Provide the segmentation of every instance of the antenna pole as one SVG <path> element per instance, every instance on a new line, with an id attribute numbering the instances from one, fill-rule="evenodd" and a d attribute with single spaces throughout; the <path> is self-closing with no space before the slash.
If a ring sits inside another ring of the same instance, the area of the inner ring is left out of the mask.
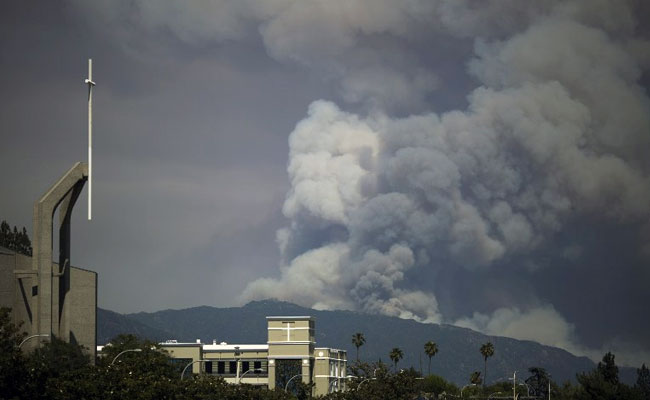
<path id="1" fill-rule="evenodd" d="M 88 59 L 88 78 L 84 80 L 88 87 L 88 220 L 90 221 L 92 218 L 92 89 L 95 85 L 95 83 L 92 79 L 92 59 Z"/>

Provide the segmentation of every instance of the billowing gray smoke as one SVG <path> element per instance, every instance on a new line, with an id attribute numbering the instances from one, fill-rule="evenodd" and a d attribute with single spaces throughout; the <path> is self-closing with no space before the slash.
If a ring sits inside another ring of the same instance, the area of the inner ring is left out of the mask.
<path id="1" fill-rule="evenodd" d="M 111 3 L 79 2 L 79 7 L 100 7 L 107 26 L 118 15 L 130 15 L 149 30 L 173 33 L 187 43 L 242 40 L 260 36 L 268 54 L 280 63 L 298 64 L 330 82 L 339 94 L 338 102 L 316 100 L 291 134 L 288 170 L 291 187 L 282 209 L 290 224 L 276 233 L 282 255 L 281 276 L 253 281 L 240 299 L 280 298 L 314 308 L 344 308 L 429 321 L 457 323 L 487 332 L 534 340 L 592 355 L 577 344 L 574 327 L 548 299 L 527 286 L 527 298 L 490 303 L 480 311 L 445 312 L 441 293 L 433 283 L 441 271 L 480 274 L 513 265 L 522 278 L 542 266 L 535 258 L 540 254 L 577 260 L 588 251 L 570 241 L 557 248 L 555 238 L 574 223 L 589 220 L 634 231 L 634 251 L 650 259 L 650 99 L 641 84 L 650 64 L 650 42 L 640 19 L 647 7 L 642 1 L 602 0 L 583 1 L 373 0 L 323 1 L 279 0 L 258 2 L 245 0 L 197 3 L 192 7 L 178 7 L 176 1 L 160 2 L 132 1 L 120 11 Z"/>
<path id="2" fill-rule="evenodd" d="M 456 36 L 484 35 L 474 41 L 474 52 L 467 64 L 469 72 L 480 84 L 469 94 L 467 109 L 397 118 L 381 110 L 411 93 L 410 102 L 419 103 L 434 86 L 413 71 L 383 70 L 390 78 L 379 77 L 371 82 L 357 82 L 345 90 L 365 89 L 351 99 L 372 99 L 367 116 L 346 112 L 332 102 L 316 101 L 310 106 L 308 116 L 291 132 L 288 170 L 291 186 L 282 211 L 292 224 L 277 234 L 284 260 L 279 279 L 260 279 L 248 285 L 244 299 L 273 297 L 293 301 L 309 307 L 353 309 L 426 321 L 453 322 L 440 313 L 435 293 L 411 281 L 415 270 L 433 270 L 450 265 L 471 269 L 484 269 L 543 247 L 547 238 L 562 229 L 566 220 L 578 216 L 597 216 L 616 223 L 648 221 L 650 214 L 650 164 L 645 154 L 650 147 L 650 101 L 638 82 L 648 65 L 648 42 L 635 38 L 635 22 L 630 8 L 620 2 L 560 3 L 545 10 L 521 9 L 523 3 L 494 2 L 475 9 L 470 2 L 440 2 L 427 16 L 436 29 Z M 575 342 L 572 326 L 551 305 L 538 302 L 525 308 L 501 308 L 488 315 L 477 313 L 454 322 L 491 333 L 531 339 L 585 353 Z M 272 54 L 314 64 L 320 45 L 302 36 L 299 43 L 281 41 L 287 37 L 277 33 L 274 19 L 262 31 Z M 342 53 L 370 28 L 355 20 L 360 25 L 344 28 L 339 46 L 330 51 Z M 377 30 L 408 38 L 412 33 L 403 21 L 393 24 L 389 18 Z M 277 18 L 285 30 L 305 20 L 292 18 L 291 7 Z M 354 71 L 341 79 L 344 88 L 360 71 Z M 394 81 L 407 82 L 412 78 L 403 91 L 393 88 Z M 418 14 L 414 24 L 427 19 Z"/>

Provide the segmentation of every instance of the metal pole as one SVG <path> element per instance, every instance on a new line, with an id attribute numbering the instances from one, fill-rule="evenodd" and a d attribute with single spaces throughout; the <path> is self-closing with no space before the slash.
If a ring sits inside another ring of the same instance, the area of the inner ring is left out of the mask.
<path id="1" fill-rule="evenodd" d="M 196 363 L 212 361 L 210 360 L 195 360 L 197 361 L 193 361 L 186 365 L 182 371 L 181 376 L 181 380 L 183 379 L 185 371 L 187 370 L 187 368 Z"/>
<path id="2" fill-rule="evenodd" d="M 143 350 L 138 348 L 136 349 L 128 349 L 121 352 L 113 359 L 110 365 L 113 365 L 118 358 L 123 354 L 129 352 L 140 352 Z"/>
<path id="3" fill-rule="evenodd" d="M 516 370 L 513 374 L 513 400 L 516 400 Z"/>
<path id="4" fill-rule="evenodd" d="M 88 220 L 92 220 L 92 88 L 96 85 L 92 78 L 92 59 L 88 59 L 88 78 L 84 80 L 88 87 Z"/>
<path id="5" fill-rule="evenodd" d="M 289 383 L 294 379 L 297 377 L 301 377 L 302 375 L 303 374 L 299 374 L 297 375 L 296 375 L 290 378 L 288 382 L 286 384 L 284 389 L 286 393 L 287 392 Z"/>
<path id="6" fill-rule="evenodd" d="M 475 386 L 477 385 L 475 384 L 468 384 L 461 388 L 460 395 L 461 399 L 462 398 L 462 394 L 464 389 L 468 387 Z"/>
<path id="7" fill-rule="evenodd" d="M 21 348 L 24 343 L 33 338 L 40 337 L 48 337 L 51 335 L 49 334 L 37 334 L 29 336 L 22 341 L 19 345 L 19 349 Z"/>
<path id="8" fill-rule="evenodd" d="M 246 374 L 252 371 L 255 372 L 263 372 L 263 370 L 258 368 L 259 369 L 250 369 L 246 371 L 240 376 L 238 380 L 238 384 L 241 384 L 241 382 Z"/>

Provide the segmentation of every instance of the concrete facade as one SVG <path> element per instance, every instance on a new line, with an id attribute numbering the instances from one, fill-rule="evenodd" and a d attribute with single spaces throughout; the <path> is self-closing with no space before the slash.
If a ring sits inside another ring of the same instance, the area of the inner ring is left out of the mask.
<path id="1" fill-rule="evenodd" d="M 94 363 L 96 344 L 97 273 L 70 266 L 70 237 L 72 209 L 86 181 L 88 174 L 86 163 L 77 163 L 58 180 L 34 205 L 33 224 L 33 257 L 24 256 L 5 249 L 0 252 L 0 306 L 11 307 L 14 323 L 22 325 L 22 329 L 29 335 L 42 335 L 25 343 L 23 350 L 35 349 L 43 341 L 53 337 L 69 342 L 83 345 Z M 53 245 L 54 217 L 57 210 L 59 214 L 58 228 L 59 252 L 58 263 L 53 261 Z"/>
<path id="2" fill-rule="evenodd" d="M 237 384 L 243 383 L 264 386 L 270 388 L 284 388 L 289 381 L 290 388 L 297 379 L 307 384 L 314 383 L 313 395 L 321 395 L 336 391 L 346 390 L 347 353 L 343 350 L 319 347 L 315 347 L 315 318 L 308 316 L 267 316 L 267 335 L 268 339 L 266 344 L 236 344 L 220 343 L 204 344 L 199 341 L 192 343 L 180 343 L 172 339 L 160 344 L 178 364 L 180 368 L 192 363 L 192 372 L 220 376 L 230 383 Z"/>

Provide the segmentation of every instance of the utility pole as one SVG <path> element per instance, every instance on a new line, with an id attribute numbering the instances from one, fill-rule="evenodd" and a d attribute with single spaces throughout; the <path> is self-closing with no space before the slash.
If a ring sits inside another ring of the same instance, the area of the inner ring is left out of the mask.
<path id="1" fill-rule="evenodd" d="M 92 59 L 88 59 L 88 77 L 85 82 L 88 86 L 88 220 L 90 221 L 92 218 L 92 88 L 96 85 L 92 78 Z"/>

